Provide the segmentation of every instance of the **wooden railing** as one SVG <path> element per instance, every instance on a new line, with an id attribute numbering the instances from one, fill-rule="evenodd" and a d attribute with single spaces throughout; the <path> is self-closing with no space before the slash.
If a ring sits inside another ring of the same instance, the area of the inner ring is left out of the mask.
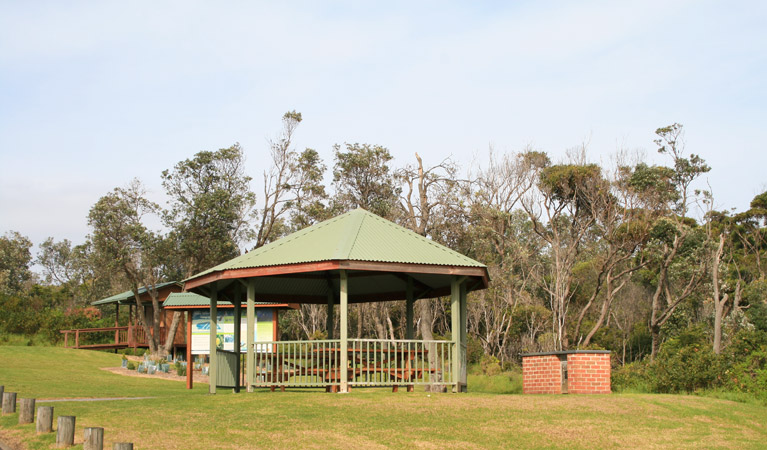
<path id="1" fill-rule="evenodd" d="M 113 346 L 128 346 L 129 342 L 129 327 L 126 326 L 122 327 L 111 327 L 65 330 L 60 331 L 64 336 L 64 347 L 69 348 L 91 348 Z M 69 347 L 70 335 L 73 335 L 74 341 L 74 347 Z M 106 339 L 106 335 L 115 340 L 111 343 L 111 339 Z M 94 340 L 94 333 L 96 336 Z"/>
<path id="2" fill-rule="evenodd" d="M 453 371 L 453 341 L 396 340 L 350 339 L 348 343 L 348 367 L 340 367 L 341 355 L 340 340 L 286 341 L 258 342 L 255 346 L 255 356 L 253 366 L 254 386 L 269 387 L 324 387 L 335 386 L 340 383 L 342 370 L 347 370 L 349 386 L 378 386 L 455 385 L 456 381 Z"/>
<path id="3" fill-rule="evenodd" d="M 59 331 L 64 335 L 64 347 L 69 348 L 123 348 L 132 347 L 130 348 L 149 346 L 145 332 L 142 326 L 129 325 L 125 326 L 63 330 Z M 185 337 L 183 332 L 179 326 L 174 337 L 174 344 L 185 344 Z M 167 336 L 167 327 L 160 327 L 160 339 L 163 344 Z M 70 341 L 74 341 L 74 346 L 70 346 Z M 105 338 L 109 335 L 109 339 Z"/>

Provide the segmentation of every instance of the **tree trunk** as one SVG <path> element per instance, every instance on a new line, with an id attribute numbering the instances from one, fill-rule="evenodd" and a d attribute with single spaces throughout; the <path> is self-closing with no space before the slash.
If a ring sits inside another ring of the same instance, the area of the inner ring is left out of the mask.
<path id="1" fill-rule="evenodd" d="M 714 323 L 714 333 L 713 350 L 716 355 L 721 354 L 721 342 L 723 314 L 725 305 L 729 296 L 725 293 L 722 299 L 720 291 L 719 268 L 723 252 L 725 240 L 725 234 L 720 234 L 719 244 L 716 250 L 712 256 L 712 281 L 714 308 L 715 312 Z"/>
<path id="2" fill-rule="evenodd" d="M 168 355 L 173 345 L 175 339 L 175 335 L 177 331 L 180 322 L 181 316 L 181 312 L 175 311 L 173 315 L 172 322 L 167 335 L 166 340 L 160 351 L 161 355 L 159 356 L 164 357 Z"/>

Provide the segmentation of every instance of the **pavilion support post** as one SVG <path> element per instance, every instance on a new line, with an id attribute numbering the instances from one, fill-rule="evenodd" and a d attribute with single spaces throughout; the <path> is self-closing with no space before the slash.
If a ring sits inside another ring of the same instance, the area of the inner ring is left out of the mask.
<path id="1" fill-rule="evenodd" d="M 209 370 L 208 374 L 209 378 L 209 394 L 216 394 L 217 372 L 216 356 L 217 332 L 217 309 L 218 295 L 216 283 L 215 282 L 211 284 L 210 302 L 210 321 L 209 344 Z"/>
<path id="2" fill-rule="evenodd" d="M 348 276 L 346 270 L 340 270 L 340 293 L 339 297 L 340 301 L 340 368 L 340 391 L 343 393 L 349 393 L 348 378 Z"/>
<path id="3" fill-rule="evenodd" d="M 234 392 L 240 393 L 240 387 L 241 360 L 240 356 L 241 342 L 241 286 L 238 284 L 235 289 L 234 299 L 233 303 L 234 309 L 234 338 L 233 349 L 237 356 L 235 364 L 235 374 L 236 372 Z"/>
<path id="4" fill-rule="evenodd" d="M 120 304 L 116 302 L 115 311 L 115 327 L 119 327 L 119 314 Z M 119 330 L 115 330 L 115 345 L 119 345 Z"/>
<path id="5" fill-rule="evenodd" d="M 467 289 L 466 282 L 464 281 L 460 283 L 459 291 L 460 313 L 460 328 L 459 359 L 460 367 L 459 378 L 458 378 L 460 390 L 457 392 L 467 392 Z"/>
<path id="6" fill-rule="evenodd" d="M 192 349 L 192 309 L 186 311 L 186 382 L 186 389 L 193 389 L 193 372 Z"/>
<path id="7" fill-rule="evenodd" d="M 406 339 L 414 339 L 414 304 L 413 281 L 412 277 L 408 276 L 406 286 Z"/>
<path id="8" fill-rule="evenodd" d="M 255 383 L 255 361 L 254 348 L 255 326 L 255 280 L 249 279 L 247 286 L 247 298 L 246 313 L 247 317 L 246 334 L 246 372 L 247 392 L 253 392 L 253 386 Z"/>
<path id="9" fill-rule="evenodd" d="M 326 325 L 327 335 L 327 339 L 333 339 L 334 325 L 334 294 L 331 288 L 328 294 L 327 307 L 327 320 Z"/>
<path id="10" fill-rule="evenodd" d="M 461 392 L 459 375 L 461 372 L 460 350 L 461 344 L 460 338 L 461 334 L 460 328 L 461 324 L 460 287 L 458 277 L 454 276 L 451 282 L 451 331 L 453 346 L 453 355 L 452 379 L 456 384 L 454 392 Z"/>

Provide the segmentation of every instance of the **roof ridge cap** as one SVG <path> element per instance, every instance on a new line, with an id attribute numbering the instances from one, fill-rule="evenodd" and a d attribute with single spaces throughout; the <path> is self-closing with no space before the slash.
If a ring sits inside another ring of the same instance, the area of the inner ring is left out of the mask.
<path id="1" fill-rule="evenodd" d="M 336 251 L 334 255 L 335 259 L 349 259 L 360 232 L 365 215 L 363 214 L 359 215 L 354 213 L 357 211 L 367 212 L 363 209 L 358 207 L 358 208 L 349 211 L 338 217 L 346 216 L 347 215 L 352 218 L 356 219 L 355 215 L 361 217 L 357 220 L 351 220 L 347 227 L 348 232 L 343 240 L 339 242 L 336 247 Z"/>

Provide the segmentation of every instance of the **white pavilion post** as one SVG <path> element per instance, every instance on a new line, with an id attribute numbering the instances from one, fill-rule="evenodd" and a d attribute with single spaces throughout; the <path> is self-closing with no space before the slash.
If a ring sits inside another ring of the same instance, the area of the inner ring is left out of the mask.
<path id="1" fill-rule="evenodd" d="M 216 394 L 217 371 L 216 360 L 217 319 L 217 301 L 218 295 L 216 282 L 211 284 L 210 303 L 210 320 L 209 343 L 209 393 L 212 394 Z M 189 365 L 188 370 L 192 368 Z"/>
<path id="2" fill-rule="evenodd" d="M 255 362 L 254 347 L 255 325 L 255 311 L 254 307 L 255 299 L 255 280 L 249 279 L 247 287 L 247 299 L 246 312 L 247 318 L 246 335 L 246 356 L 247 392 L 253 392 L 253 386 L 255 383 Z"/>
<path id="3" fill-rule="evenodd" d="M 341 373 L 340 392 L 346 393 L 349 392 L 348 387 L 348 300 L 348 278 L 346 270 L 340 270 L 340 357 L 340 367 Z"/>

